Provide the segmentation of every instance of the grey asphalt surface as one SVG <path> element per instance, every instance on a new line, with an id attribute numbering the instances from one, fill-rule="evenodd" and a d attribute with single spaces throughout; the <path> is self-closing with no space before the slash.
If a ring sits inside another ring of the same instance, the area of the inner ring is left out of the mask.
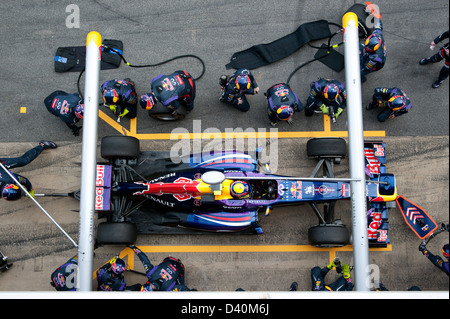
<path id="1" fill-rule="evenodd" d="M 46 151 L 30 165 L 14 171 L 30 178 L 37 193 L 74 191 L 79 188 L 81 137 L 74 137 L 65 125 L 46 111 L 42 100 L 55 89 L 76 92 L 77 73 L 55 73 L 53 60 L 57 47 L 84 45 L 87 33 L 96 30 L 106 39 L 118 39 L 124 42 L 124 55 L 131 64 L 156 63 L 177 55 L 196 54 L 206 62 L 206 74 L 198 81 L 195 108 L 183 122 L 161 122 L 150 119 L 143 109 L 138 110 L 137 133 L 169 133 L 180 126 L 192 130 L 194 120 L 200 119 L 202 128 L 216 128 L 223 131 L 227 128 L 270 128 L 266 113 L 266 102 L 262 92 L 273 84 L 286 80 L 293 68 L 313 58 L 317 50 L 307 46 L 281 61 L 252 71 L 261 89 L 260 95 L 250 96 L 251 110 L 245 114 L 218 102 L 219 90 L 218 79 L 221 74 L 232 74 L 225 67 L 233 53 L 260 43 L 268 43 L 295 30 L 300 24 L 321 19 L 339 23 L 343 14 L 355 1 L 227 1 L 134 1 L 128 4 L 118 1 L 26 1 L 4 3 L 1 15 L 3 26 L 0 36 L 2 63 L 0 67 L 0 106 L 1 156 L 19 156 L 42 139 L 55 140 L 59 149 Z M 436 52 L 429 49 L 429 42 L 448 28 L 448 1 L 391 1 L 379 0 L 378 4 L 381 11 L 388 54 L 386 65 L 381 71 L 371 74 L 363 85 L 363 103 L 369 102 L 376 86 L 400 87 L 410 96 L 414 108 L 407 114 L 387 123 L 378 123 L 375 110 L 363 112 L 365 130 L 386 131 L 388 170 L 396 175 L 400 193 L 427 210 L 437 222 L 448 222 L 449 173 L 448 169 L 449 101 L 448 81 L 439 89 L 431 89 L 443 63 L 420 67 L 419 60 Z M 251 291 L 286 291 L 293 280 L 299 282 L 299 290 L 309 291 L 309 268 L 318 265 L 326 265 L 329 260 L 329 251 L 311 252 L 239 253 L 173 253 L 184 262 L 187 269 L 187 286 L 203 291 L 232 291 L 239 287 Z M 76 253 L 64 237 L 30 201 L 23 200 L 18 203 L 0 202 L 0 248 L 15 265 L 8 272 L 0 274 L 0 291 L 52 291 L 49 282 L 50 273 Z M 383 282 L 390 290 L 403 291 L 414 284 L 427 291 L 448 291 L 448 277 L 432 266 L 417 249 L 420 241 L 405 224 L 398 210 L 393 210 L 390 215 L 392 251 L 370 253 L 371 262 L 380 266 Z M 307 229 L 317 221 L 307 206 L 292 209 L 282 208 L 261 222 L 266 234 L 260 236 L 207 235 L 191 236 L 140 236 L 137 244 L 142 246 L 163 245 L 307 245 Z M 100 81 L 127 77 L 135 81 L 138 95 L 148 90 L 151 79 L 160 74 L 168 74 L 178 69 L 185 69 L 195 76 L 202 71 L 197 60 L 186 59 L 153 68 L 137 69 L 121 64 L 120 69 L 101 71 Z M 278 174 L 308 176 L 316 163 L 306 159 L 305 139 L 286 139 L 278 140 Z M 291 87 L 305 103 L 311 81 L 323 76 L 345 81 L 344 71 L 338 73 L 315 61 L 297 72 L 291 80 Z M 42 203 L 74 238 L 78 233 L 78 202 L 72 199 L 44 198 Z M 278 125 L 279 132 L 292 131 L 306 132 L 323 130 L 322 116 L 306 117 L 301 113 L 294 115 L 294 125 Z M 66 28 L 66 6 L 76 3 L 80 10 L 80 28 Z M 124 247 L 102 247 L 96 250 L 95 268 L 107 261 Z M 175 142 L 168 140 L 141 141 L 142 149 L 169 150 Z M 118 133 L 113 127 L 99 120 L 99 137 Z M 443 243 L 448 241 L 447 233 L 432 241 L 433 252 L 438 253 Z M 333 131 L 346 131 L 345 112 L 332 127 Z M 349 204 L 342 204 L 342 220 L 351 226 Z M 351 263 L 351 251 L 343 251 L 336 254 Z M 151 260 L 157 262 L 169 253 L 151 253 Z M 345 161 L 338 169 L 338 175 L 347 176 L 347 166 Z M 133 284 L 144 279 L 134 274 L 127 274 Z M 20 107 L 26 107 L 26 113 L 20 113 Z M 121 124 L 128 128 L 128 119 Z"/>

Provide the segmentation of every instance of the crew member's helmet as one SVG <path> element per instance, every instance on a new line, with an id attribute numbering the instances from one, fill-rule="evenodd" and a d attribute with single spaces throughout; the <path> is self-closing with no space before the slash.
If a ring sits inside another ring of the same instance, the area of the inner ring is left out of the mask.
<path id="1" fill-rule="evenodd" d="M 76 118 L 81 119 L 83 119 L 84 111 L 84 106 L 83 104 L 79 104 L 75 107 L 74 111 L 74 115 L 75 113 Z"/>
<path id="2" fill-rule="evenodd" d="M 13 184 L 6 184 L 3 189 L 2 192 L 2 196 L 5 200 L 12 201 L 20 199 L 22 195 L 21 189 L 17 185 Z"/>
<path id="3" fill-rule="evenodd" d="M 277 108 L 276 115 L 279 120 L 283 120 L 286 121 L 291 118 L 294 113 L 294 111 L 292 107 L 288 105 L 283 105 Z"/>
<path id="4" fill-rule="evenodd" d="M 239 90 L 245 90 L 249 89 L 251 85 L 251 81 L 249 76 L 246 74 L 241 74 L 236 77 L 236 88 Z"/>
<path id="5" fill-rule="evenodd" d="M 243 181 L 236 181 L 232 183 L 230 187 L 230 191 L 232 196 L 239 199 L 249 195 L 251 190 L 250 187 L 250 186 L 247 182 Z"/>
<path id="6" fill-rule="evenodd" d="M 324 91 L 324 97 L 329 101 L 335 101 L 337 98 L 339 94 L 339 87 L 334 83 L 328 83 L 325 88 Z"/>
<path id="7" fill-rule="evenodd" d="M 153 93 L 146 93 L 142 95 L 141 95 L 139 103 L 143 109 L 150 110 L 156 105 L 157 101 L 157 100 Z"/>
<path id="8" fill-rule="evenodd" d="M 111 266 L 110 270 L 116 275 L 121 275 L 125 272 L 126 268 L 126 264 L 125 263 L 122 259 L 118 258 L 111 264 Z"/>
<path id="9" fill-rule="evenodd" d="M 103 91 L 103 98 L 105 103 L 108 104 L 113 105 L 119 101 L 119 95 L 116 89 L 115 89 L 111 87 L 106 87 Z"/>
<path id="10" fill-rule="evenodd" d="M 406 105 L 406 101 L 404 97 L 405 96 L 398 95 L 391 97 L 388 101 L 388 107 L 393 111 L 397 111 L 403 109 Z"/>
<path id="11" fill-rule="evenodd" d="M 449 258 L 449 244 L 445 244 L 442 248 L 442 252 L 443 256 L 447 259 L 448 262 Z"/>
<path id="12" fill-rule="evenodd" d="M 365 50 L 368 52 L 372 53 L 378 50 L 382 43 L 382 40 L 380 36 L 375 34 L 372 34 L 366 39 L 365 44 Z"/>

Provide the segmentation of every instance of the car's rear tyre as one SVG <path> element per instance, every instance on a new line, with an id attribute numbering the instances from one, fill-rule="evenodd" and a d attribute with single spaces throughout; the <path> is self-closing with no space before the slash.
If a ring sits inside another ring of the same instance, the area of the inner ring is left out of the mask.
<path id="1" fill-rule="evenodd" d="M 97 230 L 97 236 L 96 241 L 97 245 L 126 245 L 135 244 L 137 237 L 137 228 L 135 224 L 127 222 L 103 222 L 98 225 Z"/>
<path id="2" fill-rule="evenodd" d="M 315 226 L 311 227 L 308 231 L 308 238 L 309 242 L 312 246 L 323 247 L 341 247 L 347 245 L 349 242 L 349 234 L 348 229 L 343 225 L 339 225 L 332 224 L 328 225 L 323 225 Z"/>
<path id="3" fill-rule="evenodd" d="M 139 140 L 137 138 L 129 136 L 107 136 L 102 138 L 101 145 L 101 157 L 110 160 L 110 159 L 121 158 L 125 159 L 134 158 L 138 157 L 140 152 Z"/>
<path id="4" fill-rule="evenodd" d="M 339 158 L 345 157 L 347 152 L 347 148 L 346 141 L 341 138 L 316 138 L 308 140 L 307 145 L 307 155 L 310 157 L 341 157 Z"/>

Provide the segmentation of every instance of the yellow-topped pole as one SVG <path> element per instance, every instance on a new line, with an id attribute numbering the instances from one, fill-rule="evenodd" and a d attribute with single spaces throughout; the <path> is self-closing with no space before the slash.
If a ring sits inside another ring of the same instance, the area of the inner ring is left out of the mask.
<path id="1" fill-rule="evenodd" d="M 97 32 L 93 31 L 88 34 L 86 40 L 86 56 L 84 100 L 83 132 L 82 141 L 82 160 L 80 198 L 80 212 L 79 235 L 77 291 L 92 291 L 93 252 L 94 248 L 94 222 L 95 204 L 96 174 L 98 111 L 98 105 L 99 79 L 101 56 L 101 46 L 102 40 L 101 35 Z"/>
<path id="2" fill-rule="evenodd" d="M 364 140 L 361 89 L 361 75 L 358 28 L 358 18 L 356 14 L 352 12 L 347 12 L 342 19 L 342 24 L 344 28 L 345 83 L 347 94 L 347 116 L 349 143 L 349 165 L 351 182 L 352 224 L 352 233 L 354 265 L 354 283 L 356 291 L 369 291 L 369 285 L 367 284 L 369 273 L 369 251 L 368 240 L 366 190 L 365 177 Z"/>

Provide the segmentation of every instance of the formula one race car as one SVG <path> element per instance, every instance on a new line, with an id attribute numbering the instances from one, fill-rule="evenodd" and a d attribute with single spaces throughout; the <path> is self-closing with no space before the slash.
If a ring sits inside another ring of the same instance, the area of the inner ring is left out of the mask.
<path id="1" fill-rule="evenodd" d="M 273 208 L 279 205 L 297 205 L 303 203 L 309 203 L 319 220 L 319 224 L 310 228 L 308 234 L 310 244 L 317 246 L 343 246 L 349 244 L 349 232 L 340 220 L 334 220 L 334 205 L 337 200 L 350 199 L 350 180 L 334 177 L 333 166 L 346 156 L 346 141 L 339 138 L 314 138 L 307 142 L 307 155 L 319 159 L 311 177 L 303 178 L 274 175 L 262 171 L 258 153 L 254 156 L 236 151 L 227 151 L 197 154 L 172 158 L 169 152 L 141 152 L 138 139 L 127 136 L 110 136 L 102 138 L 101 155 L 107 162 L 97 164 L 97 192 L 95 208 L 100 217 L 106 217 L 106 221 L 97 226 L 97 244 L 125 244 L 134 243 L 138 233 L 167 233 L 172 234 L 190 232 L 243 232 L 261 234 L 263 229 L 258 225 L 259 211 L 268 215 Z M 368 200 L 372 204 L 368 214 L 369 235 L 371 242 L 387 244 L 386 202 L 395 201 L 396 195 L 395 177 L 385 173 L 384 143 L 367 143 L 365 149 L 367 162 L 368 184 Z M 323 214 L 317 207 L 323 203 Z"/>

